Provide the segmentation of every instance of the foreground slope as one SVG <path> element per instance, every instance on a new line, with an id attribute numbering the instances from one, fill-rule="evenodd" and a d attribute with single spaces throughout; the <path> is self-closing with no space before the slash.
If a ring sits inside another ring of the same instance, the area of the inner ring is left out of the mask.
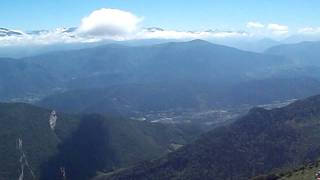
<path id="1" fill-rule="evenodd" d="M 158 160 L 143 163 L 135 167 L 103 176 L 100 176 L 96 179 L 215 179 L 219 180 L 234 179 L 244 180 L 259 174 L 263 174 L 279 168 L 294 167 L 305 162 L 312 161 L 320 157 L 320 146 L 318 142 L 320 141 L 320 96 L 316 96 L 300 101 L 298 101 L 286 107 L 272 110 L 267 110 L 260 108 L 253 109 L 245 116 L 239 119 L 231 125 L 226 127 L 218 128 L 204 135 L 195 142 Z"/>
<path id="2" fill-rule="evenodd" d="M 280 180 L 311 180 L 316 178 L 316 174 L 318 173 L 320 169 L 319 166 L 319 162 L 318 162 L 311 164 L 301 167 L 297 169 L 295 169 L 286 173 L 280 174 L 278 178 Z"/>
<path id="3" fill-rule="evenodd" d="M 315 161 L 317 162 L 310 163 L 307 165 L 303 165 L 293 169 L 287 170 L 281 170 L 283 171 L 271 173 L 267 175 L 260 175 L 253 178 L 250 180 L 311 180 L 316 179 L 320 171 L 319 162 L 319 161 Z"/>
<path id="4" fill-rule="evenodd" d="M 0 179 L 16 179 L 23 174 L 24 179 L 58 179 L 59 175 L 59 170 L 62 166 L 66 169 L 68 177 L 72 179 L 85 179 L 94 175 L 96 171 L 107 171 L 136 163 L 142 160 L 152 159 L 174 150 L 190 141 L 202 131 L 193 127 L 186 126 L 182 127 L 123 120 L 115 118 L 107 118 L 97 115 L 68 115 L 37 107 L 26 104 L 14 104 L 0 103 L 0 165 Z M 89 169 L 86 164 L 90 164 Z M 56 124 L 53 122 L 56 118 Z M 51 126 L 49 121 L 51 118 Z"/>

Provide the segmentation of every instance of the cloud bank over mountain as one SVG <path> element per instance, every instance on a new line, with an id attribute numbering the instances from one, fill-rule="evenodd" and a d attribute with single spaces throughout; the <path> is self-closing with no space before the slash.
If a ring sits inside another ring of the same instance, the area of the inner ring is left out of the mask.
<path id="1" fill-rule="evenodd" d="M 244 30 L 210 30 L 210 29 L 203 31 L 187 31 L 167 30 L 157 27 L 147 28 L 143 28 L 143 17 L 134 14 L 130 12 L 118 9 L 109 9 L 103 8 L 94 11 L 90 14 L 84 17 L 80 22 L 78 27 L 72 28 L 59 28 L 52 30 L 48 30 L 25 32 L 17 30 L 11 30 L 3 28 L 0 28 L 0 46 L 33 45 L 40 45 L 60 43 L 75 43 L 96 42 L 106 40 L 115 40 L 119 41 L 126 40 L 149 39 L 177 39 L 181 40 L 200 39 L 218 41 L 224 40 L 255 39 L 259 38 L 262 39 L 266 37 L 275 39 L 280 38 L 285 38 L 292 34 L 320 36 L 320 28 L 314 27 L 304 27 L 293 32 L 290 32 L 291 30 L 288 26 L 275 23 L 262 23 L 258 21 L 251 21 L 247 23 Z"/>

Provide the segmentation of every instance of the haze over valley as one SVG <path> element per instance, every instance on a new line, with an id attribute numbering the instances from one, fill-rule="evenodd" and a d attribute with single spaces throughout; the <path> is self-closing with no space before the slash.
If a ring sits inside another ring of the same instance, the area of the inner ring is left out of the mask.
<path id="1" fill-rule="evenodd" d="M 0 180 L 88 180 L 191 180 L 195 179 L 230 180 L 248 180 L 315 179 L 320 177 L 318 167 L 320 155 L 320 29 L 316 20 L 318 16 L 312 8 L 320 7 L 318 2 L 265 1 L 258 3 L 247 0 L 241 3 L 229 1 L 220 2 L 207 0 L 184 2 L 178 0 L 151 3 L 146 1 L 78 1 L 43 2 L 33 0 L 34 7 L 30 2 L 5 1 L 0 10 L 0 21 Z M 293 7 L 288 9 L 288 3 Z"/>

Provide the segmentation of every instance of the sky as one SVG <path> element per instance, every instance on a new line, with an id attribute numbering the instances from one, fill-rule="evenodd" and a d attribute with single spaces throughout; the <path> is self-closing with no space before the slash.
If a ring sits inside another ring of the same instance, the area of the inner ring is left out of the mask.
<path id="1" fill-rule="evenodd" d="M 275 39 L 284 38 L 296 34 L 320 34 L 320 23 L 319 19 L 320 5 L 320 0 L 163 0 L 159 1 L 143 0 L 2 0 L 0 7 L 0 27 L 26 32 L 32 30 L 52 30 L 49 32 L 36 37 L 26 34 L 26 36 L 21 37 L 8 37 L 0 38 L 0 42 L 7 44 L 22 42 L 32 42 L 43 43 L 59 41 L 67 42 L 74 41 L 95 41 L 103 39 L 113 39 L 118 40 L 159 38 L 174 39 L 199 38 L 203 39 L 239 37 L 271 37 Z M 76 31 L 71 34 L 66 34 L 63 29 L 56 29 L 63 27 L 76 27 Z M 160 27 L 166 31 L 155 30 L 147 33 L 144 29 L 148 27 Z M 209 29 L 217 31 L 208 32 Z M 190 30 L 196 32 L 191 34 Z"/>
<path id="2" fill-rule="evenodd" d="M 272 23 L 283 24 L 295 28 L 314 26 L 320 26 L 319 18 L 320 4 L 320 0 L 163 0 L 159 1 L 143 0 L 2 0 L 0 8 L 0 26 L 17 29 L 27 30 L 42 29 L 50 29 L 63 26 L 67 27 L 79 25 L 82 18 L 88 15 L 95 10 L 103 8 L 113 8 L 128 11 L 140 17 L 144 17 L 143 26 L 150 27 L 154 26 L 168 29 L 183 30 L 225 29 L 227 30 L 242 29 L 246 28 L 246 23 L 252 21 L 257 21 L 263 23 Z"/>

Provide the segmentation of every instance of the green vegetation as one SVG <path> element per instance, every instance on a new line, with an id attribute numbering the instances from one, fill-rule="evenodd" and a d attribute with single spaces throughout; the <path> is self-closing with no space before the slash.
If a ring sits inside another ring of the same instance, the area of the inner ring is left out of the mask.
<path id="1" fill-rule="evenodd" d="M 294 168 L 290 170 L 283 170 L 277 173 L 275 173 L 268 175 L 261 175 L 253 178 L 250 180 L 312 180 L 316 179 L 316 175 L 319 171 L 320 170 L 319 161 L 314 162 L 316 163 L 310 163 L 307 165 L 301 166 L 297 168 Z"/>
<path id="2" fill-rule="evenodd" d="M 51 111 L 24 104 L 0 104 L 0 155 L 1 153 L 0 161 L 1 165 L 0 170 L 0 179 L 11 179 L 15 177 L 17 178 L 21 172 L 19 158 L 20 160 L 20 153 L 17 147 L 18 139 L 22 139 L 22 148 L 25 153 L 31 167 L 37 177 L 39 176 L 39 171 L 41 164 L 51 156 L 56 153 L 58 144 L 66 137 L 70 135 L 77 126 L 78 120 L 74 117 L 66 115 L 58 114 L 58 121 L 55 132 L 49 126 L 49 118 Z M 29 171 L 25 170 L 27 175 L 31 175 Z"/>
<path id="3" fill-rule="evenodd" d="M 282 174 L 281 174 L 280 178 L 277 179 L 281 180 L 312 180 L 316 179 L 316 173 L 320 170 L 319 163 L 318 161 L 317 163 L 311 164 L 307 166 L 304 166 L 289 172 Z"/>

